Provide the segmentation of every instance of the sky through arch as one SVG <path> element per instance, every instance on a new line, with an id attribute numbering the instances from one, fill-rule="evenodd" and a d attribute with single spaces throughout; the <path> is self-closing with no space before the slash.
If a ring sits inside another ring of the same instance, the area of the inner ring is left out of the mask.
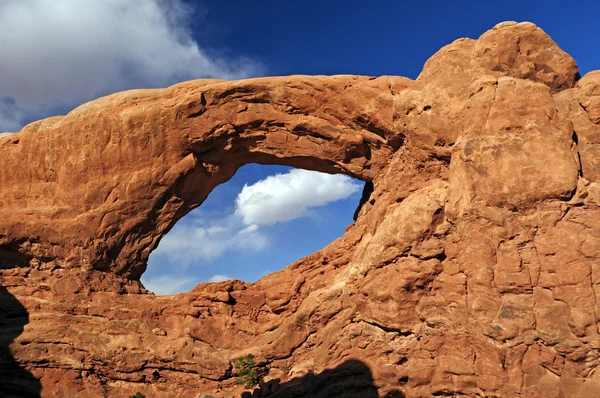
<path id="1" fill-rule="evenodd" d="M 180 220 L 162 240 L 150 257 L 147 269 L 141 280 L 147 288 L 157 294 L 172 294 L 189 290 L 199 283 L 221 281 L 229 278 L 252 282 L 322 248 L 343 234 L 347 225 L 353 223 L 353 215 L 362 194 L 363 182 L 341 174 L 333 175 L 283 166 L 269 166 L 250 164 L 240 168 L 230 180 L 214 189 L 203 204 Z"/>

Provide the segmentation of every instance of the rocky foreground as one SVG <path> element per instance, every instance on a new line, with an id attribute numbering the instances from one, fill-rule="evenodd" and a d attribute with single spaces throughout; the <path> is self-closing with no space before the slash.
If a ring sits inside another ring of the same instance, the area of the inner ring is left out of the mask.
<path id="1" fill-rule="evenodd" d="M 345 76 L 294 76 L 233 81 L 195 80 L 164 89 L 127 91 L 89 102 L 66 115 L 29 124 L 20 133 L 0 137 L 0 391 L 0 396 L 126 397 L 139 391 L 149 397 L 239 396 L 245 390 L 235 384 L 234 359 L 251 352 L 264 381 L 253 393 L 262 397 L 402 397 L 461 396 L 502 397 L 598 397 L 600 381 L 600 70 L 580 77 L 575 61 L 532 23 L 499 23 L 476 40 L 458 39 L 428 60 L 418 78 Z M 328 247 L 252 284 L 234 281 L 199 285 L 189 293 L 158 297 L 145 290 L 139 281 L 151 251 L 176 222 L 246 163 L 277 164 L 350 176 L 373 183 L 373 193 L 366 190 L 356 223 Z"/>

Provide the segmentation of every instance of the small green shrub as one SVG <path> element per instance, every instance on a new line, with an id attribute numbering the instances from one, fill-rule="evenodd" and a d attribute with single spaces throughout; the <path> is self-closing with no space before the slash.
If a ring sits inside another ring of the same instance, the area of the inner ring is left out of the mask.
<path id="1" fill-rule="evenodd" d="M 280 368 L 285 374 L 289 374 L 292 368 L 292 366 L 288 363 L 287 359 L 286 361 L 284 361 Z"/>
<path id="2" fill-rule="evenodd" d="M 145 395 L 139 392 L 136 392 L 136 394 L 129 397 L 130 398 L 146 398 Z"/>
<path id="3" fill-rule="evenodd" d="M 235 380 L 237 384 L 245 386 L 246 388 L 250 388 L 258 384 L 259 380 L 259 376 L 254 359 L 254 355 L 248 354 L 234 360 L 234 369 L 237 376 Z"/>

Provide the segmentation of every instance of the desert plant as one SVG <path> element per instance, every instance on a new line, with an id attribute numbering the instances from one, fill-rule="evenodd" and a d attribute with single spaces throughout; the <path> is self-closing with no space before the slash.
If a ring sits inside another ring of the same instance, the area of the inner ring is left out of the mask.
<path id="1" fill-rule="evenodd" d="M 146 398 L 145 395 L 139 392 L 136 392 L 136 394 L 129 397 L 130 398 Z"/>
<path id="2" fill-rule="evenodd" d="M 288 363 L 287 359 L 286 362 L 285 360 L 281 366 L 280 365 L 280 370 L 282 370 L 285 374 L 289 374 L 292 368 L 292 366 Z"/>
<path id="3" fill-rule="evenodd" d="M 234 360 L 234 369 L 237 376 L 235 380 L 237 384 L 245 386 L 246 388 L 250 388 L 258 384 L 259 380 L 259 376 L 253 354 L 248 354 L 238 358 Z"/>

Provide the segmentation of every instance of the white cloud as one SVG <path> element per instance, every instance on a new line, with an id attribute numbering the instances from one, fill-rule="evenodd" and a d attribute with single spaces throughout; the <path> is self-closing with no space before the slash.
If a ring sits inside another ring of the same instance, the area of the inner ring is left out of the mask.
<path id="1" fill-rule="evenodd" d="M 111 0 L 93 1 L 71 0 L 1 0 L 0 6 L 0 94 L 14 100 L 19 108 L 45 116 L 58 106 L 71 107 L 101 95 L 130 88 L 166 86 L 182 80 L 203 77 L 233 79 L 261 74 L 261 66 L 255 62 L 242 58 L 228 59 L 210 54 L 194 40 L 190 28 L 192 19 L 197 17 L 191 8 L 181 0 Z M 0 118 L 0 130 L 14 129 L 14 120 Z"/>
<path id="2" fill-rule="evenodd" d="M 158 295 L 168 295 L 190 290 L 198 283 L 197 278 L 192 276 L 185 276 L 162 275 L 158 276 L 145 278 L 143 275 L 142 280 L 143 285 L 149 290 Z"/>
<path id="3" fill-rule="evenodd" d="M 221 256 L 227 252 L 258 252 L 267 248 L 271 241 L 260 226 L 290 220 L 308 215 L 308 209 L 318 207 L 347 197 L 360 190 L 361 186 L 349 177 L 342 175 L 332 175 L 298 169 L 294 169 L 287 173 L 270 176 L 250 186 L 245 185 L 237 197 L 235 212 L 225 217 L 209 220 L 203 212 L 192 213 L 183 221 L 177 224 L 161 241 L 157 249 L 152 252 L 150 259 L 150 267 L 168 264 L 177 271 L 183 272 L 192 264 L 204 264 Z"/>
<path id="4" fill-rule="evenodd" d="M 216 220 L 209 224 L 202 225 L 203 220 L 197 220 L 193 219 L 188 222 L 180 222 L 162 239 L 158 248 L 151 255 L 150 260 L 152 267 L 154 263 L 162 264 L 167 263 L 182 271 L 186 270 L 191 263 L 202 264 L 219 257 L 226 252 L 255 252 L 263 250 L 269 246 L 269 238 L 254 226 L 246 227 L 238 217 L 230 216 L 225 218 Z"/>
<path id="5" fill-rule="evenodd" d="M 242 217 L 245 223 L 250 225 L 271 224 L 278 222 L 291 220 L 305 216 L 309 208 L 319 207 L 338 200 L 346 198 L 360 190 L 362 186 L 346 175 L 333 175 L 298 169 L 294 169 L 287 173 L 270 176 L 250 186 L 245 185 L 236 200 L 236 214 Z"/>
<path id="6" fill-rule="evenodd" d="M 316 172 L 294 169 L 287 173 L 270 176 L 250 186 L 245 185 L 236 200 L 236 210 L 231 214 L 216 219 L 209 217 L 199 209 L 191 213 L 176 225 L 161 241 L 157 249 L 151 253 L 149 264 L 149 270 L 162 273 L 166 271 L 180 274 L 191 273 L 190 265 L 209 265 L 211 261 L 229 252 L 237 253 L 258 252 L 265 250 L 271 244 L 264 225 L 290 220 L 307 215 L 309 209 L 326 205 L 331 202 L 346 198 L 360 190 L 362 185 L 346 176 L 324 174 Z M 178 287 L 177 280 L 166 283 L 168 276 L 150 278 L 144 283 L 162 291 L 172 292 L 189 290 L 192 286 L 182 284 Z M 215 282 L 231 279 L 228 275 L 217 274 L 210 277 L 209 282 Z M 164 285 L 173 286 L 165 291 Z"/>
<path id="7" fill-rule="evenodd" d="M 232 279 L 234 279 L 230 277 L 225 275 L 215 274 L 217 275 L 213 275 L 208 281 L 209 282 L 219 282 L 226 281 Z"/>

